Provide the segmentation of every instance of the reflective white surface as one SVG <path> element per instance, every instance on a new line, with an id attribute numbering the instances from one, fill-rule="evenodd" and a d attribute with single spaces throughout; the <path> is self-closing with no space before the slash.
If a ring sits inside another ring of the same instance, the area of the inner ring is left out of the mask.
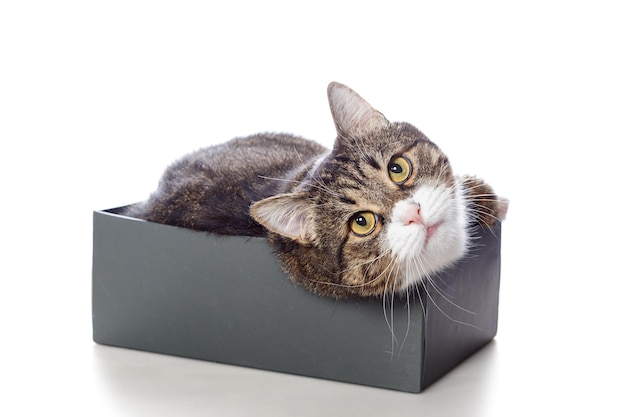
<path id="1" fill-rule="evenodd" d="M 108 2 L 3 2 L 0 6 L 0 121 L 1 225 L 0 299 L 2 415 L 238 416 L 243 415 L 420 415 L 437 416 L 570 415 L 574 414 L 623 415 L 624 333 L 624 179 L 626 92 L 623 12 L 616 3 L 526 2 L 514 8 L 499 2 L 430 3 L 426 6 L 359 2 L 300 4 L 273 2 Z M 353 87 L 390 119 L 412 121 L 445 150 L 457 171 L 484 177 L 512 201 L 504 229 L 500 329 L 495 341 L 421 394 L 417 395 L 94 345 L 90 337 L 91 211 L 122 205 L 145 198 L 168 163 L 185 152 L 240 135 L 269 130 L 292 132 L 331 144 L 334 133 L 324 89 L 334 79 Z"/>

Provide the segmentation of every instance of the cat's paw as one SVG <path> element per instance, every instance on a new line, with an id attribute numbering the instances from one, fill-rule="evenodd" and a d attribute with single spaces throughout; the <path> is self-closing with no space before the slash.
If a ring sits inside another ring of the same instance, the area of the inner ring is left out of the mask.
<path id="1" fill-rule="evenodd" d="M 480 224 L 486 227 L 491 227 L 504 220 L 508 211 L 509 200 L 503 197 L 497 196 L 492 187 L 480 179 L 473 176 L 464 176 L 459 179 L 464 190 L 464 194 L 467 202 L 467 209 L 471 222 Z"/>
<path id="2" fill-rule="evenodd" d="M 507 198 L 501 197 L 497 197 L 496 212 L 496 217 L 501 221 L 505 220 L 508 212 L 509 205 L 509 201 Z"/>

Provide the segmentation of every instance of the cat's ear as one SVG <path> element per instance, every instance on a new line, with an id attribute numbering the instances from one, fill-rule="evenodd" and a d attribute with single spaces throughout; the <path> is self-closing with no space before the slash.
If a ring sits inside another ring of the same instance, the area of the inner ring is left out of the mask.
<path id="1" fill-rule="evenodd" d="M 303 195 L 295 194 L 282 194 L 267 198 L 255 203 L 251 206 L 251 215 L 255 220 L 270 231 L 277 233 L 306 245 L 310 244 L 314 236 L 313 220 L 311 218 L 311 203 Z"/>
<path id="2" fill-rule="evenodd" d="M 364 132 L 389 125 L 388 121 L 385 117 L 354 91 L 345 85 L 335 82 L 331 82 L 328 87 L 328 98 L 333 119 L 335 123 L 338 135 L 342 137 L 354 136 L 359 132 Z"/>

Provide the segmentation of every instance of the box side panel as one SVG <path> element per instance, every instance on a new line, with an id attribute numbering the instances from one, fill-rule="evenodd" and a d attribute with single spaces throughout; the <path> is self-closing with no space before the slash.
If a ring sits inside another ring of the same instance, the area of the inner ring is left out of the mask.
<path id="1" fill-rule="evenodd" d="M 425 388 L 490 341 L 495 336 L 497 329 L 500 276 L 500 245 L 501 229 L 499 225 L 492 230 L 482 230 L 473 249 L 465 260 L 452 269 L 440 274 L 425 286 L 426 314 L 425 349 L 422 388 Z"/>
<path id="2" fill-rule="evenodd" d="M 95 212 L 94 217 L 93 293 L 93 320 L 94 340 L 98 343 L 336 380 L 413 392 L 421 391 L 423 348 L 423 313 L 419 303 L 412 303 L 407 310 L 406 300 L 395 300 L 386 306 L 388 318 L 393 310 L 395 339 L 384 313 L 382 300 L 374 299 L 340 302 L 316 296 L 291 283 L 279 267 L 268 244 L 262 239 L 218 236 L 132 219 L 107 212 Z"/>

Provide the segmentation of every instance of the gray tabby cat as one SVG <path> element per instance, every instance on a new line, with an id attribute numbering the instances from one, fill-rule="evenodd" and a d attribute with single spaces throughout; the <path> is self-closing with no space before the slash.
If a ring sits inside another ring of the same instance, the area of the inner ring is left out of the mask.
<path id="1" fill-rule="evenodd" d="M 436 272 L 451 265 L 467 253 L 473 226 L 480 224 L 487 227 L 504 218 L 508 202 L 496 196 L 490 186 L 475 177 L 455 177 L 448 159 L 434 143 L 409 123 L 391 123 L 350 88 L 338 83 L 331 83 L 328 88 L 328 97 L 338 136 L 331 151 L 309 140 L 286 134 L 260 134 L 196 151 L 176 162 L 166 170 L 157 189 L 148 200 L 128 208 L 126 215 L 151 221 L 220 234 L 266 237 L 275 249 L 275 253 L 292 280 L 321 295 L 337 298 L 356 296 L 379 296 L 392 292 L 404 292 Z"/>

